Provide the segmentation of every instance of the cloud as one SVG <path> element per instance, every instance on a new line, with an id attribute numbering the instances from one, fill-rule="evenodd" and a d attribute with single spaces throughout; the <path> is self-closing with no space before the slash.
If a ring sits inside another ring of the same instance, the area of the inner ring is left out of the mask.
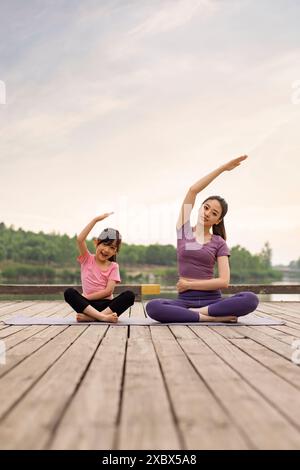
<path id="1" fill-rule="evenodd" d="M 74 0 L 75 4 L 62 1 L 59 8 L 53 8 L 53 2 L 37 3 L 31 2 L 15 18 L 13 1 L 6 23 L 17 26 L 0 33 L 6 40 L 6 58 L 1 72 L 8 88 L 7 104 L 0 107 L 0 154 L 1 162 L 0 209 L 6 221 L 37 229 L 55 229 L 73 233 L 97 211 L 113 209 L 122 195 L 127 194 L 133 206 L 138 199 L 141 205 L 131 216 L 127 235 L 133 243 L 138 235 L 145 243 L 173 238 L 173 218 L 180 204 L 188 186 L 233 156 L 249 152 L 249 162 L 232 174 L 222 175 L 199 198 L 199 202 L 212 193 L 221 193 L 230 204 L 228 220 L 230 241 L 251 247 L 255 242 L 260 249 L 265 240 L 275 241 L 278 258 L 292 255 L 291 245 L 297 254 L 297 243 L 280 244 L 277 235 L 278 222 L 285 238 L 295 239 L 295 220 L 299 220 L 298 190 L 299 152 L 298 126 L 300 106 L 292 105 L 292 83 L 300 78 L 298 42 L 294 40 L 299 33 L 293 26 L 295 10 L 284 9 L 285 20 L 292 19 L 292 27 L 280 30 L 284 37 L 283 44 L 271 20 L 281 16 L 271 2 L 265 2 L 266 20 L 261 14 L 261 7 L 254 2 L 228 1 L 151 0 L 141 2 L 132 0 L 104 2 Z M 145 220 L 146 208 L 157 207 L 155 214 Z M 161 232 L 162 222 L 166 223 L 165 236 Z M 67 217 L 74 206 L 77 212 Z M 278 209 L 283 216 L 278 220 Z"/>
<path id="2" fill-rule="evenodd" d="M 150 34 L 158 34 L 173 30 L 189 22 L 192 18 L 198 14 L 208 14 L 215 11 L 216 5 L 210 0 L 172 0 L 162 2 L 163 6 L 159 8 L 159 10 L 152 13 L 149 18 L 148 18 L 130 31 L 130 35 L 136 35 L 140 37 Z"/>

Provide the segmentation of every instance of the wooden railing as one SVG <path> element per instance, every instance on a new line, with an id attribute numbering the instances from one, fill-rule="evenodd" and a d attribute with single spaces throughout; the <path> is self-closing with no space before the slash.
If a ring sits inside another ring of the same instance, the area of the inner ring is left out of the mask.
<path id="1" fill-rule="evenodd" d="M 72 287 L 81 292 L 83 291 L 81 285 L 77 285 L 39 284 L 22 284 L 24 285 L 16 284 L 0 284 L 0 295 L 6 294 L 9 295 L 48 295 L 53 294 L 62 295 L 67 288 Z M 156 295 L 160 294 L 160 284 L 136 284 L 134 285 L 120 284 L 115 287 L 114 293 L 117 294 L 129 289 L 135 293 L 137 302 L 141 300 L 143 295 Z"/>
<path id="2" fill-rule="evenodd" d="M 80 285 L 59 285 L 55 284 L 51 285 L 47 284 L 43 284 L 39 285 L 35 284 L 28 284 L 24 285 L 16 284 L 0 284 L 0 294 L 19 295 L 38 295 L 61 294 L 69 287 L 73 287 L 82 293 L 82 289 Z M 233 294 L 244 291 L 251 291 L 257 294 L 300 294 L 300 284 L 281 285 L 259 284 L 237 284 L 235 285 L 231 285 L 227 288 L 222 289 L 222 294 Z M 118 294 L 129 289 L 135 293 L 137 301 L 141 300 L 144 295 L 159 295 L 161 291 L 159 284 L 122 284 L 116 286 L 114 293 Z"/>

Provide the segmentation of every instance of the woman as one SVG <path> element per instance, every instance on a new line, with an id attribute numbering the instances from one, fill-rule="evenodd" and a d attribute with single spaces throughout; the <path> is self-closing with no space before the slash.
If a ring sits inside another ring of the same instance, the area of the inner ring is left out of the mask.
<path id="1" fill-rule="evenodd" d="M 202 204 L 198 213 L 198 219 L 195 227 L 190 226 L 190 216 L 197 195 L 204 189 L 218 176 L 222 173 L 236 168 L 248 156 L 242 156 L 228 162 L 198 181 L 190 187 L 183 202 L 177 224 L 177 254 L 179 273 L 179 279 L 177 286 L 178 296 L 176 300 L 162 299 L 157 299 L 149 301 L 146 306 L 147 314 L 152 318 L 162 323 L 177 322 L 237 322 L 237 317 L 245 315 L 255 310 L 259 302 L 258 297 L 252 292 L 241 292 L 228 298 L 222 298 L 220 289 L 225 288 L 229 285 L 230 277 L 230 270 L 229 261 L 230 251 L 226 243 L 226 233 L 224 223 L 224 218 L 228 209 L 226 201 L 219 196 L 208 197 Z M 214 264 L 217 262 L 218 268 L 218 278 L 213 278 Z"/>

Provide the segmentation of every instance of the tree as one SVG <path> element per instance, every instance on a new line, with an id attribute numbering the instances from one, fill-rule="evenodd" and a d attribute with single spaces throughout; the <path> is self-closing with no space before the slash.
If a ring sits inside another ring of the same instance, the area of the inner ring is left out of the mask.
<path id="1" fill-rule="evenodd" d="M 260 257 L 263 265 L 266 267 L 270 268 L 271 266 L 272 254 L 272 250 L 268 241 L 266 242 L 265 242 L 264 246 L 260 253 Z"/>

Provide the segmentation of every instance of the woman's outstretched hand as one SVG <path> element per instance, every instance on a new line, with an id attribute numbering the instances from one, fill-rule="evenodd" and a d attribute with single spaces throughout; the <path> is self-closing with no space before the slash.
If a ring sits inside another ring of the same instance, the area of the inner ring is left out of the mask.
<path id="1" fill-rule="evenodd" d="M 114 213 L 112 212 L 108 212 L 110 213 L 105 213 L 101 215 L 96 217 L 95 220 L 97 222 L 99 222 L 110 216 L 110 215 Z"/>
<path id="2" fill-rule="evenodd" d="M 240 165 L 242 161 L 249 157 L 247 155 L 243 155 L 230 161 L 222 166 L 223 171 L 229 171 Z"/>

